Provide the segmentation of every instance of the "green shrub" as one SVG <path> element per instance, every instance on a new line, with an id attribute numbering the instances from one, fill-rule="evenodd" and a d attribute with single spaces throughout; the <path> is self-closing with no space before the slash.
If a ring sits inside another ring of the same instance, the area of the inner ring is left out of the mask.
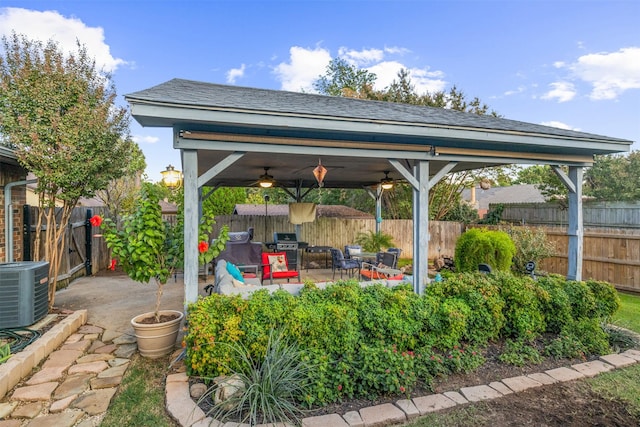
<path id="1" fill-rule="evenodd" d="M 505 317 L 505 324 L 503 335 L 512 338 L 530 341 L 541 335 L 546 329 L 546 324 L 542 309 L 542 304 L 549 300 L 549 294 L 539 286 L 529 277 L 518 277 L 509 273 L 497 272 L 488 276 L 499 288 L 505 303 L 503 312 Z"/>
<path id="2" fill-rule="evenodd" d="M 382 232 L 367 231 L 369 232 L 359 232 L 356 238 L 356 243 L 362 246 L 363 250 L 366 252 L 378 252 L 383 249 L 389 248 L 394 246 L 393 236 Z"/>
<path id="3" fill-rule="evenodd" d="M 538 266 L 543 259 L 553 256 L 555 252 L 555 245 L 548 240 L 544 229 L 524 226 L 510 226 L 504 230 L 508 233 L 515 245 L 516 251 L 513 258 L 512 271 L 522 274 L 527 274 L 525 266 L 528 262 L 533 260 Z"/>
<path id="4" fill-rule="evenodd" d="M 562 277 L 558 275 L 551 275 L 539 277 L 536 282 L 539 287 L 547 292 L 549 298 L 541 302 L 541 306 L 542 312 L 546 321 L 546 332 L 557 334 L 563 329 L 563 327 L 573 321 L 571 301 L 565 289 L 566 280 Z"/>
<path id="5" fill-rule="evenodd" d="M 305 365 L 313 367 L 305 374 L 308 387 L 305 393 L 294 398 L 305 405 L 323 405 L 353 397 L 372 397 L 379 394 L 400 393 L 409 394 L 419 382 L 429 385 L 435 376 L 472 370 L 483 363 L 481 347 L 501 336 L 511 339 L 503 356 L 506 363 L 533 363 L 537 360 L 535 350 L 527 344 L 539 339 L 544 332 L 560 333 L 545 343 L 545 353 L 557 357 L 573 357 L 609 352 L 608 335 L 600 326 L 602 321 L 614 311 L 618 303 L 609 285 L 598 282 L 569 282 L 558 276 L 541 277 L 537 280 L 499 271 L 492 274 L 466 273 L 450 275 L 444 282 L 430 284 L 423 296 L 416 295 L 408 285 L 390 288 L 375 284 L 362 289 L 356 281 L 339 282 L 322 289 L 307 283 L 297 298 L 279 290 L 270 295 L 266 290 L 255 292 L 246 301 L 239 297 L 212 295 L 190 305 L 188 312 L 189 329 L 186 335 L 188 373 L 195 376 L 212 377 L 242 371 L 245 361 L 232 350 L 241 346 L 253 362 L 264 360 L 269 351 L 269 335 L 273 329 L 282 331 L 283 337 L 298 348 Z"/>
<path id="6" fill-rule="evenodd" d="M 499 360 L 505 363 L 520 367 L 529 364 L 538 364 L 542 361 L 542 357 L 537 349 L 523 340 L 516 340 L 506 339 L 505 346 L 503 353 L 499 356 Z"/>
<path id="7" fill-rule="evenodd" d="M 264 355 L 258 359 L 253 358 L 249 349 L 238 343 L 228 345 L 237 361 L 234 368 L 228 367 L 232 374 L 242 382 L 243 386 L 227 400 L 214 405 L 207 414 L 220 421 L 235 419 L 253 426 L 259 423 L 298 423 L 303 412 L 295 405 L 300 396 L 306 395 L 310 366 L 303 360 L 302 353 L 296 345 L 287 341 L 282 333 L 271 330 L 268 335 Z M 220 385 L 215 385 L 210 387 L 200 400 L 210 399 Z"/>
<path id="8" fill-rule="evenodd" d="M 411 351 L 400 351 L 394 346 L 386 346 L 380 344 L 371 346 L 367 345 L 361 346 L 356 361 L 357 371 L 358 395 L 374 398 L 380 394 L 401 393 L 409 395 L 417 381 L 417 377 L 415 365 L 415 354 Z"/>
<path id="9" fill-rule="evenodd" d="M 613 316 L 619 309 L 621 305 L 620 299 L 617 291 L 611 284 L 602 281 L 588 280 L 587 279 L 586 284 L 591 291 L 595 299 L 596 307 L 596 311 L 595 316 L 606 321 L 610 321 Z"/>
<path id="10" fill-rule="evenodd" d="M 461 235 L 456 243 L 455 254 L 454 259 L 456 270 L 460 272 L 470 272 L 478 270 L 478 265 L 483 263 L 491 266 L 493 270 L 502 271 L 509 271 L 516 251 L 515 245 L 507 233 L 500 231 L 474 228 L 467 231 Z"/>
<path id="11" fill-rule="evenodd" d="M 500 293 L 499 287 L 486 275 L 478 273 L 466 273 L 453 275 L 441 282 L 435 282 L 426 289 L 427 294 L 444 298 L 454 297 L 460 299 L 471 309 L 467 321 L 467 327 L 463 337 L 467 341 L 482 345 L 499 337 L 505 322 L 503 311 L 505 303 Z"/>

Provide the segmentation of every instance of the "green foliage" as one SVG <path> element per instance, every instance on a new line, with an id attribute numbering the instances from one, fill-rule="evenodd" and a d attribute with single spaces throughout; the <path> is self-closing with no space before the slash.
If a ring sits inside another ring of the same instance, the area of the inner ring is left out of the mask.
<path id="1" fill-rule="evenodd" d="M 220 187 L 216 189 L 203 201 L 202 206 L 204 216 L 232 215 L 236 204 L 246 203 L 247 197 L 247 192 L 245 188 L 235 187 L 237 188 L 225 187 Z M 203 186 L 203 194 L 208 194 L 212 189 Z"/>
<path id="2" fill-rule="evenodd" d="M 395 345 L 389 347 L 379 343 L 370 345 L 362 345 L 358 352 L 355 367 L 357 365 L 356 376 L 362 379 L 358 385 L 358 395 L 374 398 L 379 395 L 394 393 L 402 393 L 408 396 L 417 383 L 416 362 L 416 357 L 413 351 L 399 351 Z"/>
<path id="3" fill-rule="evenodd" d="M 599 284 L 590 286 L 582 282 L 568 282 L 556 276 L 542 277 L 538 281 L 504 272 L 485 275 L 476 272 L 451 274 L 444 282 L 431 284 L 422 296 L 416 295 L 408 285 L 389 288 L 377 284 L 361 288 L 356 281 L 341 281 L 321 289 L 309 282 L 296 298 L 281 290 L 269 294 L 266 290 L 255 292 L 247 299 L 217 295 L 203 298 L 189 307 L 189 330 L 185 338 L 187 346 L 187 366 L 190 374 L 211 377 L 238 371 L 240 360 L 226 343 L 240 343 L 253 360 L 261 359 L 267 350 L 270 330 L 281 329 L 284 335 L 299 348 L 307 365 L 314 367 L 308 373 L 308 391 L 295 399 L 306 406 L 322 405 L 353 397 L 371 398 L 381 394 L 403 393 L 408 396 L 417 385 L 428 386 L 435 376 L 473 370 L 484 362 L 482 348 L 489 342 L 504 337 L 510 338 L 504 360 L 513 364 L 535 363 L 540 357 L 529 343 L 540 343 L 555 331 L 561 333 L 545 343 L 545 353 L 559 357 L 602 353 L 608 350 L 608 337 L 599 325 L 615 304 L 615 295 Z M 575 298 L 591 300 L 593 303 L 581 304 Z"/>
<path id="4" fill-rule="evenodd" d="M 307 394 L 307 382 L 310 369 L 297 345 L 288 341 L 280 331 L 269 330 L 264 355 L 257 358 L 252 357 L 251 352 L 240 343 L 233 343 L 228 345 L 237 361 L 235 369 L 230 368 L 233 375 L 240 380 L 243 386 L 227 400 L 214 405 L 207 414 L 220 421 L 239 420 L 252 426 L 262 423 L 299 423 L 301 412 L 296 405 L 296 399 Z M 201 399 L 211 399 L 219 385 L 214 385 L 208 389 Z"/>
<path id="5" fill-rule="evenodd" d="M 451 208 L 440 220 L 447 221 L 451 221 L 460 222 L 464 224 L 468 224 L 478 222 L 479 218 L 477 211 L 467 203 L 462 201 Z"/>
<path id="6" fill-rule="evenodd" d="M 492 340 L 498 339 L 505 324 L 504 308 L 505 302 L 500 292 L 500 288 L 486 275 L 465 273 L 453 275 L 442 281 L 433 283 L 425 290 L 428 295 L 441 298 L 448 297 L 457 299 L 464 302 L 471 309 L 467 319 L 467 328 L 463 336 L 465 340 L 475 344 L 483 345 Z"/>
<path id="7" fill-rule="evenodd" d="M 133 212 L 122 219 L 122 227 L 118 228 L 112 220 L 107 217 L 102 224 L 106 244 L 127 275 L 134 280 L 143 283 L 147 283 L 154 279 L 158 287 L 155 311 L 157 319 L 162 293 L 162 287 L 174 273 L 175 269 L 182 265 L 184 252 L 182 232 L 183 228 L 182 221 L 173 226 L 162 219 L 162 214 L 159 202 L 161 195 L 159 188 L 151 183 L 145 182 L 141 188 Z M 223 249 L 227 229 L 223 228 L 218 242 L 200 253 L 204 260 L 209 256 L 209 261 Z M 208 219 L 204 227 L 210 230 L 212 219 Z"/>
<path id="8" fill-rule="evenodd" d="M 378 252 L 385 248 L 394 247 L 393 236 L 386 234 L 382 231 L 378 232 L 370 231 L 364 233 L 362 232 L 357 235 L 356 239 L 356 243 L 362 246 L 363 250 L 367 252 Z"/>
<path id="9" fill-rule="evenodd" d="M 547 201 L 562 199 L 566 199 L 568 191 L 558 176 L 549 165 L 532 165 L 520 170 L 514 184 L 535 184 L 536 188 L 541 191 L 541 192 Z M 562 168 L 566 171 L 566 167 Z"/>
<path id="10" fill-rule="evenodd" d="M 100 72 L 84 47 L 78 43 L 77 52 L 64 52 L 53 39 L 44 44 L 14 33 L 9 37 L 2 37 L 0 51 L 0 139 L 13 148 L 20 164 L 38 179 L 35 191 L 38 196 L 39 214 L 37 225 L 45 225 L 45 233 L 36 233 L 33 254 L 44 253 L 44 257 L 49 263 L 49 308 L 53 307 L 62 256 L 66 251 L 68 225 L 72 211 L 81 197 L 91 198 L 97 190 L 105 189 L 111 181 L 127 174 L 127 166 L 132 162 L 135 144 L 129 136 L 129 114 L 126 108 L 116 105 L 116 92 L 110 75 Z"/>
<path id="11" fill-rule="evenodd" d="M 616 290 L 611 284 L 603 281 L 587 280 L 586 283 L 595 299 L 596 308 L 594 313 L 596 317 L 609 321 L 620 308 L 621 304 L 620 299 Z"/>
<path id="12" fill-rule="evenodd" d="M 481 223 L 479 224 L 496 225 L 501 222 L 501 217 L 504 210 L 504 204 L 499 203 L 495 205 L 491 205 L 489 210 L 483 219 L 477 222 Z"/>
<path id="13" fill-rule="evenodd" d="M 474 228 L 467 231 L 461 235 L 456 243 L 455 254 L 454 258 L 455 262 L 456 270 L 460 272 L 466 272 L 477 271 L 479 264 L 484 263 L 490 265 L 494 270 L 501 271 L 508 271 L 511 266 L 513 257 L 516 251 L 515 245 L 507 233 L 500 231 Z"/>
<path id="14" fill-rule="evenodd" d="M 520 367 L 529 364 L 538 364 L 542 361 L 542 357 L 539 351 L 534 347 L 530 345 L 524 340 L 516 340 L 506 339 L 505 346 L 503 353 L 499 356 L 499 360 L 506 363 Z"/>
<path id="15" fill-rule="evenodd" d="M 0 364 L 6 362 L 11 356 L 11 352 L 10 345 L 11 344 L 7 343 L 6 344 L 0 345 Z"/>
<path id="16" fill-rule="evenodd" d="M 519 338 L 530 341 L 542 334 L 546 328 L 546 323 L 542 311 L 542 304 L 550 299 L 549 294 L 537 285 L 534 280 L 528 277 L 524 277 L 520 278 L 509 273 L 501 272 L 492 273 L 491 279 L 497 283 L 500 289 L 500 293 L 505 303 L 504 309 L 505 321 L 505 326 L 502 334 L 507 337 Z"/>
<path id="17" fill-rule="evenodd" d="M 543 259 L 553 256 L 555 252 L 555 246 L 548 240 L 545 232 L 542 228 L 538 228 L 523 226 L 508 226 L 505 230 L 509 235 L 514 243 L 516 248 L 512 267 L 513 271 L 522 274 L 526 274 L 525 266 L 530 261 L 534 261 L 538 266 Z"/>
<path id="18" fill-rule="evenodd" d="M 610 155 L 596 156 L 594 165 L 585 171 L 585 182 L 584 191 L 585 195 L 594 197 L 598 200 L 611 201 L 635 201 L 640 200 L 640 151 L 633 151 L 625 155 Z"/>

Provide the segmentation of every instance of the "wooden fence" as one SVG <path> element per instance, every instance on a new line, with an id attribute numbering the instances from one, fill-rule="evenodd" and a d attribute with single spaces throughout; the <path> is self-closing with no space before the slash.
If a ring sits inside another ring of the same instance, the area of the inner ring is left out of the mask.
<path id="1" fill-rule="evenodd" d="M 640 204 L 625 202 L 584 202 L 583 207 L 583 221 L 584 227 L 614 227 L 640 229 Z M 564 204 L 556 202 L 548 203 L 535 203 L 503 204 L 502 221 L 519 224 L 532 225 L 566 226 L 568 222 L 568 210 Z"/>
<path id="2" fill-rule="evenodd" d="M 341 248 L 350 243 L 355 243 L 358 234 L 364 232 L 375 231 L 375 219 L 354 219 L 326 218 L 322 217 L 311 223 L 306 223 L 301 226 L 299 240 L 306 242 L 311 245 Z M 249 227 L 254 227 L 254 241 L 272 242 L 274 232 L 295 232 L 295 226 L 290 224 L 287 216 L 252 216 L 226 215 L 216 217 L 216 223 L 214 227 L 214 235 L 218 234 L 220 227 L 228 225 L 230 231 L 246 231 Z M 453 256 L 455 244 L 463 229 L 462 223 L 431 221 L 429 225 L 431 240 L 429 251 L 429 259 L 444 255 Z M 385 233 L 393 236 L 395 246 L 401 248 L 403 258 L 413 258 L 413 220 L 384 220 L 381 224 L 381 230 Z"/>
<path id="3" fill-rule="evenodd" d="M 66 235 L 65 248 L 62 258 L 58 277 L 58 281 L 63 282 L 86 274 L 87 260 L 87 238 L 85 225 L 88 211 L 93 215 L 97 214 L 103 216 L 107 210 L 103 207 L 88 208 L 84 207 L 78 207 L 73 209 Z M 95 235 L 90 235 L 91 251 L 91 274 L 95 274 L 107 267 L 110 260 L 109 253 L 104 240 L 99 234 L 99 230 L 94 228 Z M 26 210 L 24 219 L 25 229 L 23 233 L 23 243 L 25 248 L 32 248 L 35 239 L 38 211 L 37 207 L 29 206 Z M 39 260 L 44 259 L 44 242 L 39 254 L 32 253 L 24 260 Z M 41 232 L 43 240 L 45 223 Z M 28 228 L 25 224 L 31 224 Z"/>
<path id="4" fill-rule="evenodd" d="M 590 227 L 584 229 L 583 250 L 583 263 L 582 278 L 599 280 L 608 282 L 614 285 L 617 289 L 635 292 L 640 292 L 640 229 L 626 229 L 594 228 Z M 566 227 L 544 227 L 549 240 L 556 245 L 556 256 L 545 260 L 541 267 L 546 271 L 565 275 L 567 271 L 568 240 Z"/>

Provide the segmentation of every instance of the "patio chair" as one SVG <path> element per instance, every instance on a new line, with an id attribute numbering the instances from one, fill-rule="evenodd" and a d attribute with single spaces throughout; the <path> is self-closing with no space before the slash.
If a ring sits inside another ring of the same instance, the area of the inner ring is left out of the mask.
<path id="1" fill-rule="evenodd" d="M 386 252 L 378 252 L 376 255 L 376 265 L 383 264 L 386 268 L 397 269 L 397 252 L 388 251 Z"/>
<path id="2" fill-rule="evenodd" d="M 362 252 L 362 247 L 359 245 L 345 245 L 344 250 L 344 258 L 347 259 L 351 259 L 355 257 L 358 257 Z"/>
<path id="3" fill-rule="evenodd" d="M 364 279 L 368 281 L 375 280 L 402 280 L 404 275 L 403 275 L 402 271 L 382 264 L 374 265 L 370 263 L 363 262 L 360 271 L 360 276 Z"/>
<path id="4" fill-rule="evenodd" d="M 356 271 L 360 269 L 361 263 L 359 260 L 353 259 L 345 259 L 343 254 L 341 250 L 336 248 L 331 248 L 332 262 L 333 279 L 335 279 L 335 274 L 336 270 L 340 270 L 340 277 L 342 278 L 343 271 L 347 272 L 349 277 L 352 277 Z"/>
<path id="5" fill-rule="evenodd" d="M 274 279 L 287 279 L 287 283 L 292 278 L 300 279 L 299 271 L 295 270 L 289 270 L 289 265 L 286 254 L 285 252 L 262 252 L 262 281 L 269 279 L 271 285 Z"/>

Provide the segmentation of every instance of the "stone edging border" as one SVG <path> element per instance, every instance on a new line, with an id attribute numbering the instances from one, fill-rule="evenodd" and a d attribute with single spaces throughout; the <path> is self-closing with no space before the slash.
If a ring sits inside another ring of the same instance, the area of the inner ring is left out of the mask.
<path id="1" fill-rule="evenodd" d="M 488 384 L 462 388 L 458 391 L 452 391 L 397 401 L 395 405 L 390 403 L 363 408 L 358 411 L 350 411 L 343 415 L 333 414 L 306 418 L 302 419 L 302 427 L 322 427 L 330 425 L 336 427 L 363 427 L 367 425 L 381 426 L 399 424 L 426 414 L 458 405 L 497 398 L 506 395 L 545 385 L 588 377 L 592 377 L 607 371 L 632 365 L 640 361 L 640 350 L 631 349 L 624 352 L 600 356 L 598 360 L 548 370 L 543 373 L 537 373 L 509 378 Z M 167 375 L 165 390 L 166 394 L 166 409 L 178 422 L 183 427 L 224 427 L 228 425 L 209 417 L 198 407 L 190 396 L 188 376 L 184 373 Z M 240 427 L 250 427 L 246 424 L 228 423 L 229 426 Z M 273 423 L 255 427 L 273 427 Z M 294 427 L 287 424 L 278 424 L 283 427 Z"/>
<path id="2" fill-rule="evenodd" d="M 18 353 L 14 355 L 4 363 L 0 365 L 0 400 L 23 379 L 31 373 L 33 368 L 35 367 L 66 340 L 71 335 L 87 322 L 88 314 L 87 309 L 75 311 L 54 326 L 35 341 Z"/>

